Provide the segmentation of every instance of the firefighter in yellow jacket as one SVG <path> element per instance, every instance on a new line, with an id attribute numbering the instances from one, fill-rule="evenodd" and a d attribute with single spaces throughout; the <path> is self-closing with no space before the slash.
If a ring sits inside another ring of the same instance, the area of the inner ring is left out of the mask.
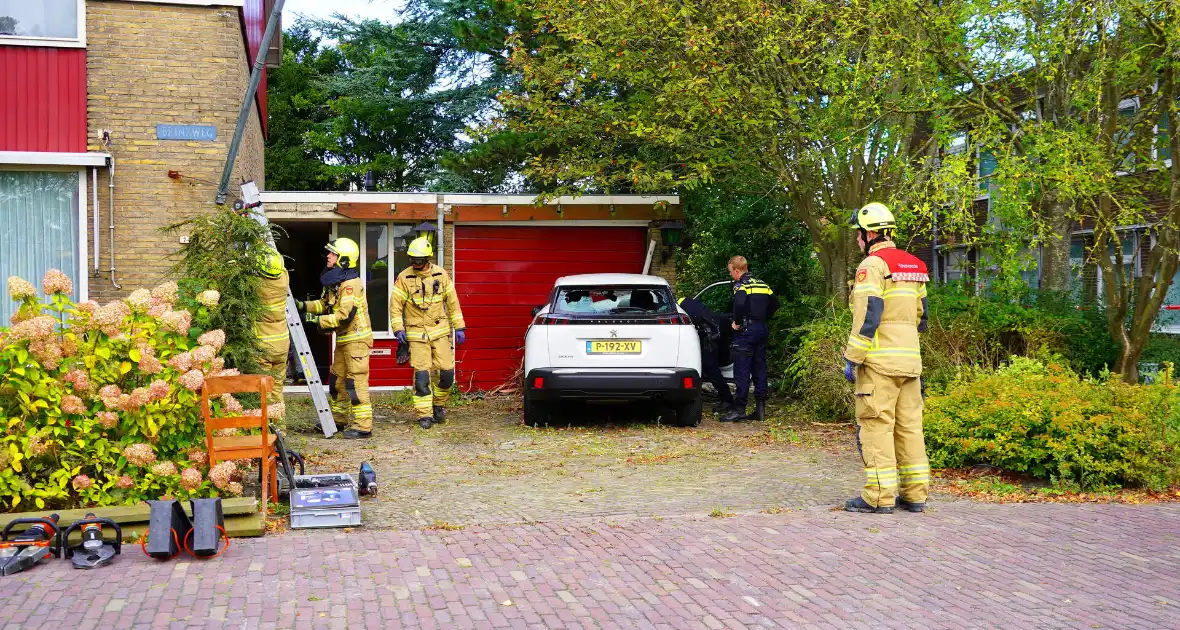
<path id="1" fill-rule="evenodd" d="M 272 404 L 283 403 L 282 385 L 285 381 L 287 361 L 290 345 L 290 334 L 285 315 L 285 311 L 289 289 L 289 277 L 280 254 L 271 248 L 263 253 L 260 263 L 260 271 L 263 278 L 259 291 L 263 311 L 260 319 L 254 327 L 262 352 L 259 363 L 263 373 L 274 377 L 275 385 L 268 402 Z"/>
<path id="2" fill-rule="evenodd" d="M 845 377 L 855 385 L 858 443 L 865 466 L 866 482 L 861 496 L 848 500 L 843 509 L 856 512 L 892 513 L 895 505 L 911 512 L 923 512 L 929 488 L 929 466 L 925 449 L 922 424 L 923 398 L 921 381 L 922 365 L 918 334 L 925 330 L 928 307 L 925 288 L 929 278 L 924 262 L 896 247 L 891 239 L 896 226 L 893 214 L 884 204 L 870 203 L 852 214 L 852 225 L 858 230 L 858 244 L 867 255 L 857 269 L 851 299 L 854 320 L 845 353 Z"/>
<path id="3" fill-rule="evenodd" d="M 414 395 L 413 402 L 422 429 L 429 429 L 433 424 L 445 422 L 445 403 L 455 379 L 455 362 L 452 329 L 454 333 L 454 343 L 461 344 L 465 341 L 465 324 L 455 289 L 446 270 L 429 262 L 433 253 L 430 241 L 421 236 L 410 243 L 408 250 L 411 266 L 399 274 L 392 289 L 390 303 L 391 325 L 400 344 L 409 343 L 410 361 L 414 371 Z"/>
<path id="4" fill-rule="evenodd" d="M 373 338 L 364 287 L 359 274 L 359 248 L 356 242 L 347 238 L 338 238 L 327 245 L 327 266 L 320 276 L 323 292 L 320 300 L 296 303 L 298 308 L 306 311 L 305 322 L 317 324 L 321 329 L 335 333 L 335 348 L 329 386 L 332 410 L 335 417 L 342 420 L 339 424 L 348 425 L 347 420 L 351 414 L 351 426 L 341 434 L 344 439 L 361 439 L 371 437 L 373 414 L 369 391 L 369 356 L 373 343 Z"/>

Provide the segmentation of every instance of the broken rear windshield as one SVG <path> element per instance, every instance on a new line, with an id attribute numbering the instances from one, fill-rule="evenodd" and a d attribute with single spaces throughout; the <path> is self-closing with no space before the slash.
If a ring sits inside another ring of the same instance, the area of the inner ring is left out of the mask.
<path id="1" fill-rule="evenodd" d="M 677 311 L 669 288 L 657 286 L 647 287 L 640 286 L 615 288 L 565 286 L 559 287 L 552 313 L 571 314 L 669 314 Z"/>

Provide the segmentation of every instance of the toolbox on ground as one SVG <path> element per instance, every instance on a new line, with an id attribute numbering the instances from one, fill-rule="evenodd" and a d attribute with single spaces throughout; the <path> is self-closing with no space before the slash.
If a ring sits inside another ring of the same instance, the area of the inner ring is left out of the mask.
<path id="1" fill-rule="evenodd" d="M 341 473 L 314 475 L 295 475 L 295 487 L 289 492 L 291 529 L 308 528 L 353 527 L 361 525 L 359 494 L 355 479 L 351 475 Z"/>

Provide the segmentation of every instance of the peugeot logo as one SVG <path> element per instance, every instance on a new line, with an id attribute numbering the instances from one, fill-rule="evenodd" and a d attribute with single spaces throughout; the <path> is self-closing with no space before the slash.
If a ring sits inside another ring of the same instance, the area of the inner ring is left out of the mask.
<path id="1" fill-rule="evenodd" d="M 611 330 L 610 333 L 610 337 L 613 338 L 618 338 L 618 334 L 617 330 Z"/>

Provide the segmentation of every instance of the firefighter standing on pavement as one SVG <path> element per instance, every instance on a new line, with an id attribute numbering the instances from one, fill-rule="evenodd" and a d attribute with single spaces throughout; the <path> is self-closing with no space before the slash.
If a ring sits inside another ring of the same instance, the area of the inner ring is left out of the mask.
<path id="1" fill-rule="evenodd" d="M 409 344 L 411 365 L 414 371 L 414 395 L 413 402 L 422 429 L 429 429 L 433 424 L 445 422 L 445 404 L 455 380 L 455 357 L 451 334 L 454 330 L 454 343 L 461 344 L 465 342 L 465 324 L 455 289 L 446 270 L 431 263 L 432 248 L 428 238 L 420 237 L 411 242 L 408 249 L 411 266 L 398 275 L 391 293 L 390 303 L 391 325 L 400 344 Z"/>
<path id="2" fill-rule="evenodd" d="M 765 404 L 768 393 L 766 353 L 769 337 L 769 320 L 778 309 L 779 303 L 769 286 L 749 274 L 747 260 L 741 256 L 735 256 L 728 262 L 728 270 L 735 283 L 733 287 L 733 311 L 732 326 L 735 331 L 731 347 L 736 388 L 733 407 L 719 419 L 723 422 L 737 422 L 751 417 L 760 421 L 765 420 Z M 747 416 L 746 411 L 751 376 L 753 377 L 756 406 L 754 416 Z"/>
<path id="3" fill-rule="evenodd" d="M 897 248 L 891 240 L 896 221 L 886 205 L 872 202 L 853 214 L 851 222 L 858 232 L 858 244 L 867 256 L 857 268 L 852 295 L 853 324 L 845 353 L 845 377 L 855 385 L 858 442 L 865 468 L 866 482 L 861 496 L 848 500 L 843 509 L 856 512 L 891 513 L 895 505 L 912 512 L 924 511 L 929 485 L 929 465 L 925 450 L 922 425 L 921 357 L 918 336 L 925 328 L 928 309 L 925 284 L 930 280 L 924 262 Z"/>
<path id="4" fill-rule="evenodd" d="M 287 361 L 290 342 L 290 334 L 285 315 L 289 286 L 289 277 L 280 254 L 273 249 L 268 249 L 261 255 L 260 272 L 263 278 L 259 291 L 259 295 L 263 311 L 260 321 L 256 323 L 255 330 L 262 352 L 259 362 L 262 373 L 275 377 L 275 386 L 268 400 L 269 404 L 283 404 L 283 393 L 282 388 L 285 381 Z"/>
<path id="5" fill-rule="evenodd" d="M 371 438 L 373 414 L 368 385 L 369 375 L 369 356 L 373 343 L 373 338 L 364 287 L 358 269 L 360 252 L 356 242 L 347 238 L 338 238 L 327 245 L 327 266 L 320 276 L 324 291 L 320 300 L 296 303 L 298 308 L 306 311 L 305 320 L 335 333 L 335 347 L 329 387 L 334 417 L 347 420 L 351 414 L 352 426 L 341 434 L 344 439 Z"/>

